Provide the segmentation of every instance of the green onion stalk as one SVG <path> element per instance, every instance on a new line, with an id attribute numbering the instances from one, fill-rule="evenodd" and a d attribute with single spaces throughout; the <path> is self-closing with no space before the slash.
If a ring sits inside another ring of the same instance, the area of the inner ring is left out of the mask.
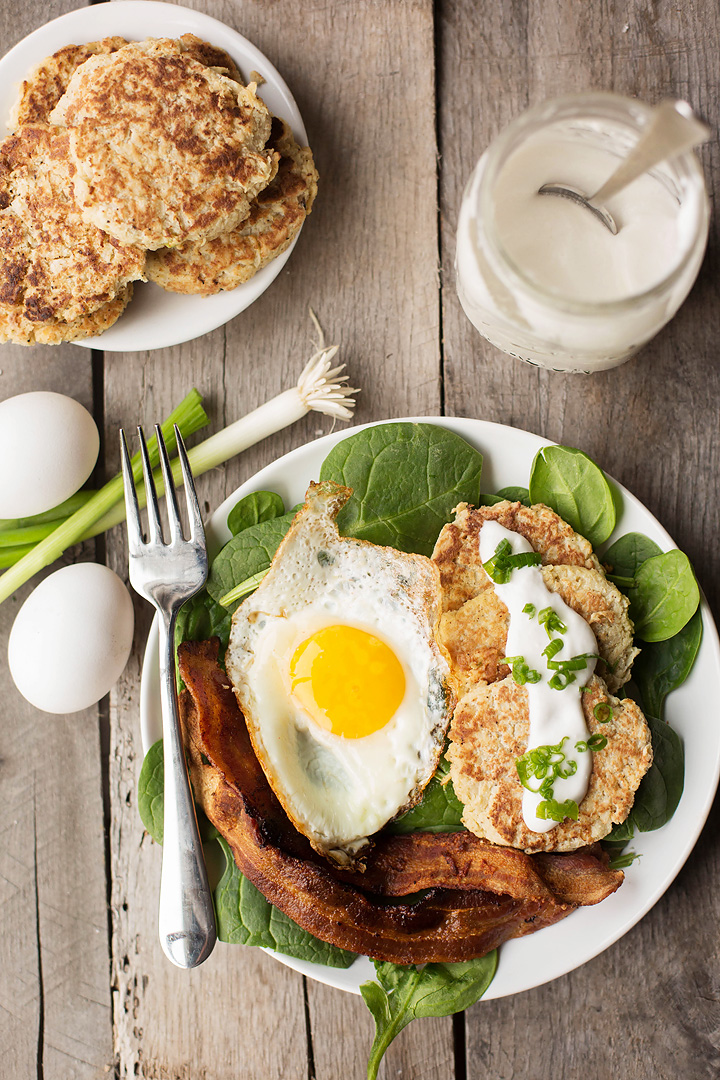
<path id="1" fill-rule="evenodd" d="M 9 569 L 0 578 L 0 602 L 6 599 L 35 574 L 59 558 L 67 548 L 82 540 L 87 531 L 114 505 L 124 497 L 122 475 L 118 474 L 55 528 L 51 533 L 34 545 Z M 185 438 L 207 424 L 208 418 L 202 406 L 202 397 L 194 388 L 160 427 L 168 446 L 175 447 L 174 425 L 176 424 Z M 154 435 L 148 442 L 148 450 L 153 467 L 159 464 L 157 440 Z M 140 481 L 142 474 L 142 461 L 139 453 L 132 458 L 133 475 L 136 483 Z"/>
<path id="2" fill-rule="evenodd" d="M 332 368 L 330 364 L 339 347 L 333 346 L 328 348 L 323 347 L 313 356 L 304 369 L 296 386 L 282 393 L 189 450 L 187 456 L 194 477 L 200 476 L 273 434 L 296 422 L 312 410 L 340 419 L 351 419 L 354 400 L 348 396 L 358 391 L 344 385 L 348 377 L 340 374 L 343 366 Z M 125 507 L 123 502 L 116 505 L 87 531 L 82 539 L 89 539 L 125 520 Z M 179 459 L 170 462 L 175 485 L 182 483 L 182 474 Z M 158 497 L 164 493 L 164 484 L 160 469 L 153 474 Z M 141 507 L 146 503 L 144 485 L 138 487 L 138 500 Z"/>
<path id="3" fill-rule="evenodd" d="M 348 376 L 341 374 L 344 365 L 331 367 L 338 346 L 325 347 L 321 339 L 320 346 L 301 374 L 298 384 L 189 450 L 188 457 L 192 472 L 196 477 L 228 460 L 254 444 L 295 422 L 312 410 L 343 420 L 351 419 L 356 390 L 346 385 Z M 71 500 L 45 515 L 14 521 L 0 521 L 0 568 L 10 566 L 0 577 L 0 603 L 37 572 L 54 561 L 70 546 L 97 536 L 126 519 L 122 475 L 118 474 L 98 492 L 72 497 L 79 500 L 78 508 L 58 523 L 63 507 L 70 507 Z M 169 451 L 175 448 L 173 424 L 177 423 L 184 439 L 208 423 L 199 393 L 194 389 L 161 426 Z M 148 445 L 158 497 L 165 493 L 154 435 Z M 138 453 L 131 461 L 140 505 L 146 505 L 140 457 Z M 179 459 L 170 461 L 175 484 L 183 482 Z"/>

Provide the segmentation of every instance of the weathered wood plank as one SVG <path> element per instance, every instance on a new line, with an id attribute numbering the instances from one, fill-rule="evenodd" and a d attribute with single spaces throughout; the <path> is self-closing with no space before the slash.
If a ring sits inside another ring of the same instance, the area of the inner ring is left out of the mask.
<path id="1" fill-rule="evenodd" d="M 90 1080 L 103 1075 L 112 1060 L 104 835 L 98 710 L 94 708 L 68 717 L 40 713 L 20 696 L 5 664 L 0 669 L 0 904 L 4 929 L 0 939 L 0 1053 L 8 1076 L 25 1077 L 44 1074 L 46 1080 Z M 41 388 L 66 393 L 92 408 L 92 385 L 89 352 L 67 345 L 52 350 L 4 345 L 0 354 L 0 398 Z M 0 608 L 0 637 L 5 645 L 17 610 L 40 578 L 36 578 Z M 95 545 L 89 544 L 71 554 L 73 559 L 93 559 Z"/>
<path id="2" fill-rule="evenodd" d="M 45 1076 L 46 1080 L 89 1080 L 106 1075 L 112 1061 L 110 997 L 108 981 L 108 938 L 99 716 L 96 708 L 65 718 L 39 713 L 19 696 L 5 666 L 0 672 L 1 721 L 0 726 L 0 888 L 4 931 L 0 939 L 0 1052 L 8 1077 Z M 30 390 L 50 389 L 66 393 L 93 409 L 90 352 L 72 346 L 27 349 L 5 345 L 0 350 L 0 399 Z M 0 49 L 3 53 L 37 26 L 77 6 L 67 0 L 54 0 L 50 3 L 0 8 Z M 4 604 L 0 616 L 0 638 L 5 644 L 15 614 L 36 581 Z M 71 558 L 94 559 L 95 545 L 86 545 Z"/>
<path id="3" fill-rule="evenodd" d="M 697 286 L 670 326 L 637 357 L 617 370 L 588 377 L 540 372 L 502 355 L 479 337 L 463 314 L 454 290 L 454 237 L 462 187 L 480 153 L 499 130 L 523 108 L 549 96 L 591 87 L 615 90 L 654 101 L 668 94 L 687 96 L 714 126 L 718 119 L 718 12 L 713 3 L 669 4 L 590 5 L 517 3 L 501 6 L 450 0 L 442 5 L 440 28 L 440 146 L 443 164 L 441 189 L 446 408 L 451 413 L 477 416 L 525 428 L 586 450 L 644 501 L 692 557 L 702 584 L 717 606 L 718 561 L 706 555 L 716 547 L 719 496 L 717 430 L 718 371 L 714 358 L 720 319 L 715 302 L 718 222 L 713 222 L 710 250 Z M 717 896 L 720 866 L 712 822 L 674 887 L 633 932 L 598 959 L 551 985 L 505 1001 L 481 1003 L 468 1014 L 468 1077 L 529 1078 L 621 1075 L 632 1078 L 688 1076 L 709 1077 L 717 1071 L 720 1018 L 718 995 Z M 715 144 L 703 152 L 711 191 L 717 191 L 718 153 Z"/>

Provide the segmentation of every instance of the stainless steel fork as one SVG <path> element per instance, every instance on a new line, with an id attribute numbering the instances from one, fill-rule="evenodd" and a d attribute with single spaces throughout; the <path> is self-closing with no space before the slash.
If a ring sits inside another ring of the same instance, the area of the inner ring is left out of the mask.
<path id="1" fill-rule="evenodd" d="M 120 433 L 129 543 L 129 577 L 135 590 L 154 605 L 159 613 L 160 672 L 164 749 L 164 834 L 159 912 L 159 936 L 165 956 L 180 968 L 194 968 L 207 959 L 216 941 L 215 916 L 187 771 L 179 719 L 174 658 L 174 631 L 177 614 L 182 604 L 202 588 L 207 578 L 208 566 L 204 532 L 192 476 L 180 431 L 174 427 L 184 484 L 190 528 L 190 539 L 184 539 L 173 478 L 161 429 L 156 425 L 155 429 L 165 489 L 171 542 L 164 542 L 157 495 L 143 429 L 138 428 L 147 501 L 149 541 L 144 541 L 130 457 L 124 432 Z"/>

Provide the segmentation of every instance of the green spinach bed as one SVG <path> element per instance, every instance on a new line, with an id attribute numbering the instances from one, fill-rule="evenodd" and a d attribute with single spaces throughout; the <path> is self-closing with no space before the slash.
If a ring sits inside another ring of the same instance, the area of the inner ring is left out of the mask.
<path id="1" fill-rule="evenodd" d="M 319 479 L 346 484 L 354 493 L 338 517 L 340 533 L 430 556 L 438 534 L 459 502 L 490 504 L 505 498 L 549 505 L 599 550 L 615 531 L 617 498 L 601 469 L 578 449 L 554 446 L 541 449 L 534 459 L 527 487 L 508 487 L 490 495 L 481 492 L 482 455 L 452 431 L 437 425 L 396 422 L 367 428 L 337 443 L 323 462 Z M 625 849 L 636 833 L 659 829 L 673 814 L 683 791 L 684 762 L 681 739 L 663 719 L 664 698 L 686 680 L 703 637 L 699 590 L 688 558 L 677 549 L 664 553 L 649 537 L 632 532 L 617 539 L 601 556 L 611 579 L 627 594 L 641 652 L 626 690 L 643 707 L 651 730 L 655 761 L 639 787 L 630 817 L 604 841 L 615 867 L 628 866 L 637 855 Z M 176 642 L 219 636 L 222 652 L 227 645 L 232 614 L 242 598 L 259 585 L 294 515 L 275 492 L 258 491 L 239 500 L 226 519 L 232 538 L 214 559 L 206 589 L 183 607 L 177 624 Z M 395 1035 L 415 1017 L 451 1015 L 476 1003 L 490 986 L 497 964 L 496 952 L 468 963 L 403 966 L 374 961 L 376 980 L 363 984 L 360 991 L 377 1024 L 368 1064 L 368 1080 L 374 1080 L 382 1056 Z M 272 906 L 236 868 L 228 846 L 206 820 L 201 822 L 204 838 L 220 845 L 226 866 L 214 892 L 219 938 L 229 943 L 262 946 L 293 957 L 341 968 L 352 964 L 356 955 L 317 940 Z M 418 806 L 388 826 L 394 832 L 462 830 L 462 807 L 453 790 L 444 758 Z M 163 806 L 162 740 L 148 750 L 139 779 L 138 806 L 146 830 L 162 844 Z"/>

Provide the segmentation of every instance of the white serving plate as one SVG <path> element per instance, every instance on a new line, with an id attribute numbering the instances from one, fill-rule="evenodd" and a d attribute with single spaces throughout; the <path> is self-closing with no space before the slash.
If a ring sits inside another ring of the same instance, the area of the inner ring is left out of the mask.
<path id="1" fill-rule="evenodd" d="M 709 813 L 720 775 L 720 642 L 708 604 L 702 599 L 703 639 L 691 676 L 666 700 L 665 717 L 683 739 L 685 750 L 685 790 L 674 816 L 660 831 L 638 835 L 630 847 L 643 855 L 626 870 L 621 889 L 597 906 L 579 909 L 566 919 L 525 938 L 512 940 L 502 945 L 497 973 L 484 999 L 498 998 L 527 990 L 564 975 L 598 955 L 630 930 L 662 896 L 686 861 Z M 221 504 L 205 526 L 212 555 L 231 537 L 225 519 L 239 498 L 255 490 L 274 490 L 283 497 L 287 508 L 303 501 L 308 482 L 317 479 L 322 461 L 334 445 L 362 428 L 358 427 L 336 432 L 294 450 L 261 470 Z M 428 417 L 409 420 L 436 424 L 456 432 L 484 454 L 482 490 L 491 493 L 507 485 L 527 485 L 531 464 L 538 449 L 551 443 L 529 432 L 479 420 L 459 418 Z M 146 649 L 141 688 L 141 724 L 144 751 L 162 736 L 159 694 L 157 625 L 153 624 Z M 360 984 L 374 975 L 369 959 L 360 957 L 348 970 L 335 969 L 273 953 L 280 962 L 323 983 L 358 994 Z M 667 532 L 637 498 L 618 483 L 623 505 L 613 538 L 630 531 L 644 532 L 665 551 L 676 546 Z"/>
<path id="2" fill-rule="evenodd" d="M 68 44 L 80 44 L 115 35 L 134 40 L 156 37 L 177 37 L 190 32 L 228 52 L 248 82 L 252 71 L 260 73 L 266 80 L 258 91 L 271 112 L 287 121 L 300 145 L 307 144 L 307 134 L 297 106 L 286 84 L 276 69 L 256 47 L 228 26 L 200 12 L 155 0 L 117 0 L 82 8 L 55 19 L 24 38 L 0 60 L 0 138 L 8 133 L 7 119 L 16 100 L 19 84 L 38 62 Z M 142 351 L 172 346 L 201 336 L 221 326 L 247 308 L 263 293 L 282 270 L 294 247 L 294 243 L 249 281 L 234 289 L 206 297 L 169 293 L 153 283 L 136 283 L 133 300 L 119 320 L 105 333 L 75 343 L 87 348 L 109 351 Z"/>

